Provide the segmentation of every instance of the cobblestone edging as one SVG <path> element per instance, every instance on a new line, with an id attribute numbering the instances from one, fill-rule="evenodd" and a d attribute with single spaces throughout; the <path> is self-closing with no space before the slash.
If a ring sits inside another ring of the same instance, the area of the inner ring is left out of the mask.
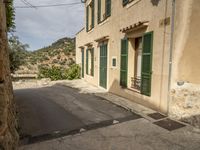
<path id="1" fill-rule="evenodd" d="M 18 135 L 16 129 L 17 122 L 15 118 L 16 116 L 15 105 L 13 99 L 13 93 L 10 75 L 9 68 L 9 59 L 8 54 L 7 39 L 6 28 L 5 5 L 3 4 L 3 0 L 0 0 L 0 150 L 13 150 L 17 148 L 18 140 Z"/>

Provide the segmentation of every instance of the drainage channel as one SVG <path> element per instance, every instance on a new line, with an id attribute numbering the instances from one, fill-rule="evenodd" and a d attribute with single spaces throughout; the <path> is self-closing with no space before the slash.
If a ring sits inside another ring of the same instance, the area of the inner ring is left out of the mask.
<path id="1" fill-rule="evenodd" d="M 97 123 L 86 125 L 81 128 L 69 131 L 68 130 L 56 131 L 52 133 L 37 136 L 33 136 L 29 135 L 21 137 L 20 142 L 21 140 L 20 145 L 27 145 L 36 143 L 41 142 L 58 138 L 66 136 L 78 134 L 86 131 L 93 130 L 100 128 L 101 128 L 117 124 L 129 121 L 139 119 L 144 117 L 134 113 L 130 116 L 128 116 L 126 117 L 109 120 L 104 121 Z"/>

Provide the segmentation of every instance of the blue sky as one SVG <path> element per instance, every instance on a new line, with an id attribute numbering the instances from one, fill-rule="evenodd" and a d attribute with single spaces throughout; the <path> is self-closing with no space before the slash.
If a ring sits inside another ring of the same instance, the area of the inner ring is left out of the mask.
<path id="1" fill-rule="evenodd" d="M 15 34 L 19 37 L 21 42 L 25 44 L 29 44 L 30 48 L 29 50 L 36 50 L 45 46 L 49 45 L 53 42 L 63 37 L 75 37 L 75 34 L 83 27 L 84 19 L 84 4 L 77 4 L 79 5 L 67 6 L 57 7 L 30 9 L 32 8 L 24 9 L 16 9 L 16 20 L 15 18 L 16 26 L 16 32 Z M 57 0 L 59 1 L 51 0 L 26 0 L 29 2 L 33 5 L 45 5 L 69 3 L 79 2 L 82 0 Z M 17 6 L 22 6 L 26 5 L 21 1 L 23 0 L 14 0 L 14 5 Z"/>

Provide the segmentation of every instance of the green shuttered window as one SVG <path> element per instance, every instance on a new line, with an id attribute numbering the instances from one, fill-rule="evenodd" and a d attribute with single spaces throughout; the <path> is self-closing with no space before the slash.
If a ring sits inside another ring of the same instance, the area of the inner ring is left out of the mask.
<path id="1" fill-rule="evenodd" d="M 106 0 L 106 8 L 105 6 L 106 10 L 105 11 L 106 17 L 109 17 L 111 14 L 111 0 Z"/>
<path id="2" fill-rule="evenodd" d="M 88 76 L 88 52 L 89 50 L 87 48 L 86 53 L 86 73 Z"/>
<path id="3" fill-rule="evenodd" d="M 90 49 L 87 49 L 86 52 L 86 74 L 89 75 L 94 76 L 94 48 Z M 90 58 L 90 62 L 89 60 Z"/>
<path id="4" fill-rule="evenodd" d="M 126 39 L 122 39 L 121 42 L 121 59 L 120 74 L 120 85 L 123 87 L 127 87 L 127 80 L 128 64 L 128 40 Z"/>
<path id="5" fill-rule="evenodd" d="M 87 33 L 89 29 L 89 23 L 88 25 L 89 17 L 89 6 L 87 6 L 86 9 L 86 29 Z"/>
<path id="6" fill-rule="evenodd" d="M 94 76 L 94 49 L 95 48 L 91 49 L 91 76 Z"/>
<path id="7" fill-rule="evenodd" d="M 102 22 L 101 21 L 101 0 L 98 0 L 98 23 Z"/>
<path id="8" fill-rule="evenodd" d="M 82 57 L 82 78 L 84 78 L 84 48 L 81 49 Z"/>
<path id="9" fill-rule="evenodd" d="M 91 23 L 93 29 L 94 27 L 94 21 L 95 9 L 95 4 L 94 0 L 92 0 L 92 5 L 91 3 L 92 7 L 92 25 Z"/>
<path id="10" fill-rule="evenodd" d="M 152 59 L 153 43 L 153 32 L 149 32 L 149 33 L 144 34 L 143 39 L 143 44 L 142 61 L 142 73 L 141 78 L 142 76 L 141 89 L 141 94 L 149 96 L 151 96 L 151 84 L 152 68 Z"/>

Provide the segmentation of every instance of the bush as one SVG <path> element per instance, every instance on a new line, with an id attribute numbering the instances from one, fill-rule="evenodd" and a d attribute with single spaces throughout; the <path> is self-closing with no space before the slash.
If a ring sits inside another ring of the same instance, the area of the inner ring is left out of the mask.
<path id="1" fill-rule="evenodd" d="M 63 70 L 59 67 L 57 67 L 53 66 L 52 68 L 44 67 L 39 67 L 39 73 L 38 77 L 41 78 L 49 78 L 53 81 L 57 80 L 61 80 L 64 79 L 63 72 Z"/>
<path id="2" fill-rule="evenodd" d="M 65 78 L 69 80 L 78 79 L 80 78 L 81 73 L 81 69 L 79 65 L 75 64 L 73 65 L 71 65 L 70 68 L 65 71 Z"/>
<path id="3" fill-rule="evenodd" d="M 60 67 L 56 67 L 54 66 L 50 68 L 42 66 L 39 67 L 39 73 L 38 78 L 49 78 L 53 81 L 58 80 L 68 79 L 69 80 L 78 79 L 80 78 L 81 70 L 80 66 L 75 64 L 71 66 L 69 67 L 71 68 L 65 69 L 64 69 Z"/>

